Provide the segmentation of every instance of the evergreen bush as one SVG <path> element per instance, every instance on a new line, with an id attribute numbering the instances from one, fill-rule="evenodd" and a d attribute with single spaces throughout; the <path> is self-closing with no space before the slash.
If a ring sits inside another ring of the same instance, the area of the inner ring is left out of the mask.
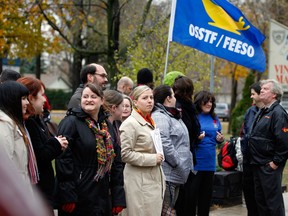
<path id="1" fill-rule="evenodd" d="M 242 93 L 242 98 L 236 105 L 232 112 L 231 117 L 231 128 L 232 136 L 240 136 L 240 132 L 242 127 L 242 122 L 243 124 L 245 114 L 247 109 L 252 105 L 252 101 L 250 97 L 251 93 L 250 92 L 250 87 L 255 81 L 255 73 L 251 72 L 250 72 L 246 78 L 245 84 Z"/>
<path id="2" fill-rule="evenodd" d="M 72 92 L 65 92 L 62 90 L 51 90 L 47 89 L 46 88 L 45 93 L 48 98 L 51 108 L 51 110 L 65 110 L 67 109 L 67 105 L 72 95 Z"/>

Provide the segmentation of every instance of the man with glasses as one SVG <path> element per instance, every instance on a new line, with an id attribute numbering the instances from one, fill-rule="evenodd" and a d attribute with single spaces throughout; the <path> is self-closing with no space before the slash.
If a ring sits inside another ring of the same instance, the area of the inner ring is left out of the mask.
<path id="1" fill-rule="evenodd" d="M 100 65 L 95 63 L 90 64 L 83 67 L 80 73 L 80 79 L 82 83 L 79 86 L 74 93 L 70 100 L 68 104 L 68 109 L 75 108 L 80 106 L 80 100 L 84 85 L 88 83 L 92 83 L 96 85 L 101 87 L 103 91 L 104 90 L 106 89 L 106 85 L 108 82 L 108 76 L 106 71 L 103 66 Z"/>

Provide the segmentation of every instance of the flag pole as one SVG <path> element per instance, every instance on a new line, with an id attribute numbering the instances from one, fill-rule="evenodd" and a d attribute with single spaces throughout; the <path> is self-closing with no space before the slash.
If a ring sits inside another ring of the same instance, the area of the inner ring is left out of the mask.
<path id="1" fill-rule="evenodd" d="M 214 62 L 215 58 L 212 54 L 210 60 L 211 61 L 210 70 L 210 92 L 213 93 L 214 93 Z"/>
<path id="2" fill-rule="evenodd" d="M 172 0 L 171 12 L 170 17 L 170 21 L 168 37 L 168 42 L 166 51 L 166 55 L 165 64 L 164 73 L 162 81 L 163 82 L 167 72 L 168 64 L 169 51 L 170 47 L 170 43 L 172 40 L 172 34 L 174 26 L 175 13 L 176 5 L 177 0 Z"/>
<path id="3" fill-rule="evenodd" d="M 164 78 L 165 77 L 167 73 L 168 63 L 168 59 L 170 46 L 170 42 L 168 38 L 168 42 L 166 50 L 166 55 L 165 64 L 164 75 L 162 80 L 162 84 L 163 84 Z"/>

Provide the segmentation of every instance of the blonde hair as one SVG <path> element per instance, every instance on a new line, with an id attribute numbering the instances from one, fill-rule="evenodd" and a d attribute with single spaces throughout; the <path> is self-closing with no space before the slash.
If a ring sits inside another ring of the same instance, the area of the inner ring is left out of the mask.
<path id="1" fill-rule="evenodd" d="M 132 91 L 131 96 L 132 100 L 138 100 L 139 96 L 144 92 L 148 90 L 152 90 L 151 88 L 145 85 L 140 85 L 142 86 L 138 86 Z"/>

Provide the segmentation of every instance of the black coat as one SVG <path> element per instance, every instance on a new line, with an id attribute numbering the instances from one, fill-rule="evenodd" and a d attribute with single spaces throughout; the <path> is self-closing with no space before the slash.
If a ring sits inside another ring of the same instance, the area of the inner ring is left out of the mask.
<path id="1" fill-rule="evenodd" d="M 269 109 L 261 110 L 256 114 L 249 136 L 248 143 L 249 143 L 250 161 L 251 164 L 264 165 L 271 161 L 272 161 L 277 165 L 282 165 L 284 166 L 288 157 L 288 116 L 286 112 L 282 106 L 276 101 L 271 105 Z"/>
<path id="2" fill-rule="evenodd" d="M 53 193 L 55 184 L 54 171 L 51 162 L 62 153 L 61 146 L 56 138 L 50 136 L 48 129 L 45 124 L 43 120 L 39 117 L 31 117 L 25 121 L 25 124 L 30 136 L 34 151 L 36 157 L 39 174 L 40 179 L 37 185 L 40 189 L 40 190 L 48 200 L 52 206 L 54 205 L 53 200 Z"/>
<path id="3" fill-rule="evenodd" d="M 94 179 L 98 168 L 95 135 L 85 122 L 85 119 L 88 115 L 79 108 L 71 110 L 66 117 L 60 122 L 58 133 L 69 138 L 69 146 L 63 154 L 56 160 L 57 184 L 57 196 L 60 206 L 66 203 L 72 202 L 76 203 L 76 207 L 72 215 L 106 215 L 112 215 L 112 206 L 126 206 L 123 179 L 123 166 L 121 161 L 120 148 L 116 141 L 115 135 L 113 131 L 113 127 L 107 120 L 107 116 L 102 112 L 99 113 L 99 120 L 98 122 L 101 127 L 101 121 L 106 121 L 113 141 L 113 145 L 116 156 L 112 165 L 110 175 L 107 173 L 104 178 L 96 182 Z"/>
<path id="4" fill-rule="evenodd" d="M 197 112 L 195 106 L 192 102 L 185 101 L 178 97 L 176 97 L 177 100 L 176 107 L 181 109 L 182 119 L 188 130 L 189 134 L 190 145 L 190 149 L 193 155 L 193 159 L 194 165 L 197 163 L 196 158 L 195 152 L 198 142 L 198 137 L 200 134 L 200 124 L 197 116 Z"/>

